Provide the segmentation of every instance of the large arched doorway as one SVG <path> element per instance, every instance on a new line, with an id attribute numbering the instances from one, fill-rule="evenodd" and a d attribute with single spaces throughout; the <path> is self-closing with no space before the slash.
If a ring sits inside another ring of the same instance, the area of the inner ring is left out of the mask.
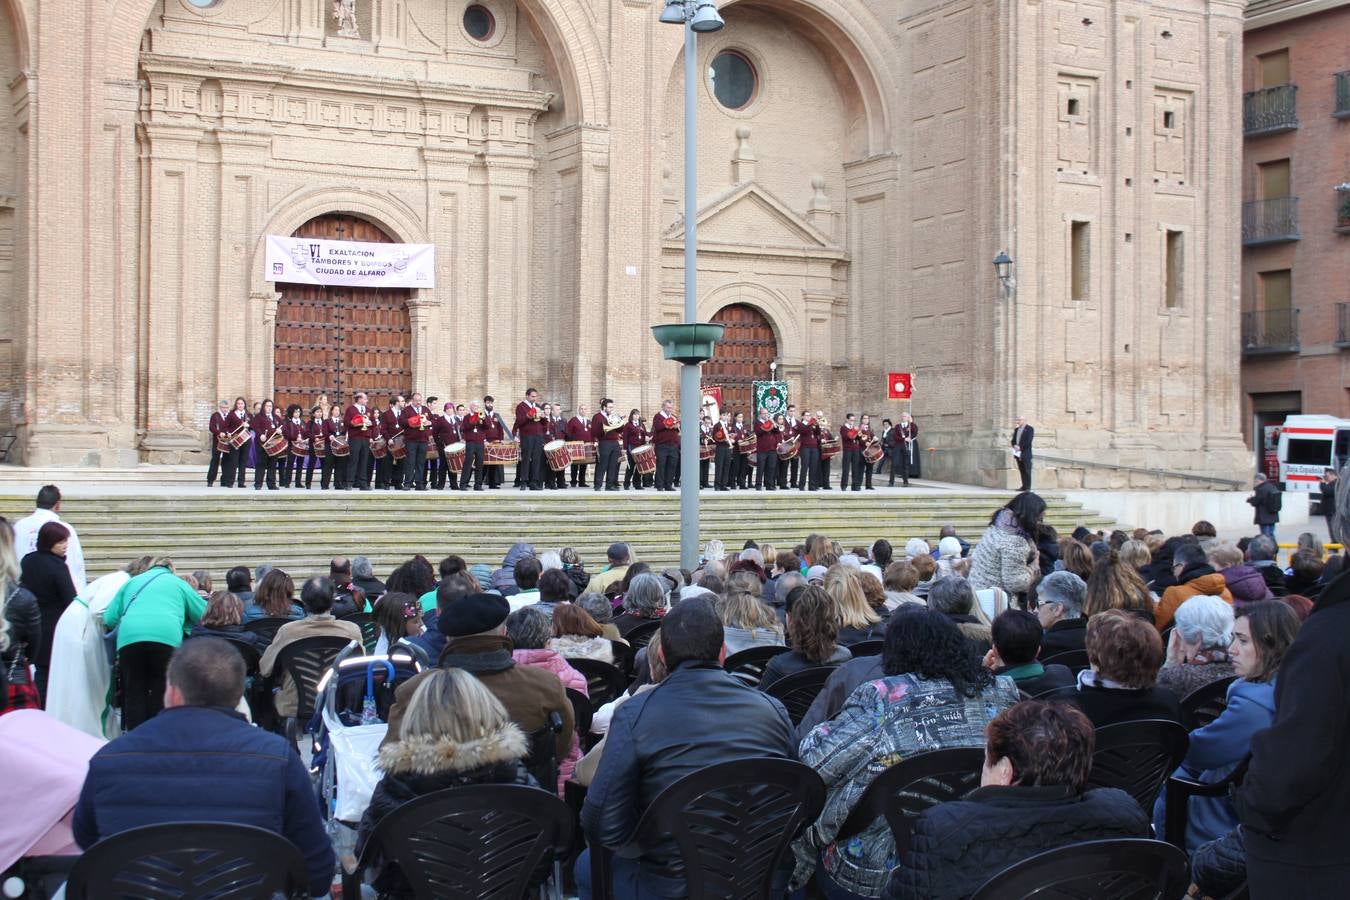
<path id="1" fill-rule="evenodd" d="M 777 357 L 778 349 L 773 327 L 767 318 L 755 307 L 740 303 L 724 306 L 710 320 L 725 326 L 723 337 L 716 346 L 713 358 L 704 365 L 702 376 L 703 385 L 722 385 L 722 408 L 732 413 L 743 412 L 752 419 L 752 383 L 757 380 L 768 380 L 771 374 L 770 365 Z"/>
<path id="2" fill-rule="evenodd" d="M 325 393 L 332 402 L 347 402 L 356 390 L 369 391 L 373 397 L 410 390 L 412 380 L 410 319 L 407 304 L 409 290 L 290 284 L 278 285 L 279 300 L 275 325 L 274 392 L 279 410 L 294 402 L 307 409 L 317 396 Z M 330 214 L 311 219 L 293 233 L 297 237 L 391 243 L 393 239 L 368 221 L 350 215 Z"/>

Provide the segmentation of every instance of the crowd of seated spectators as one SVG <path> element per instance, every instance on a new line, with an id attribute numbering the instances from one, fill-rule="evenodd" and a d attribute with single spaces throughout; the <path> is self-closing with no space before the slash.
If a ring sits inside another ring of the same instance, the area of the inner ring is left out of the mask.
<path id="1" fill-rule="evenodd" d="M 328 573 L 302 580 L 267 564 L 180 575 L 168 557 L 144 556 L 75 594 L 64 586 L 59 523 L 39 533 L 39 558 L 16 560 L 11 526 L 0 520 L 0 665 L 7 677 L 4 712 L 45 705 L 49 726 L 92 738 L 68 827 L 81 848 L 140 825 L 189 819 L 259 825 L 292 841 L 306 860 L 312 894 L 324 895 L 335 878 L 335 856 L 303 757 L 258 719 L 240 646 L 254 650 L 273 715 L 297 715 L 297 687 L 278 663 L 287 647 L 314 635 L 340 638 L 381 656 L 402 647 L 423 665 L 394 691 L 375 767 L 381 776 L 359 825 L 358 847 L 392 811 L 420 796 L 457 785 L 526 785 L 574 800 L 587 846 L 566 876 L 583 899 L 592 896 L 590 854 L 630 844 L 644 809 L 680 778 L 720 762 L 753 757 L 795 760 L 815 770 L 826 788 L 823 810 L 794 838 L 775 881 L 775 896 L 964 898 L 997 873 L 1044 850 L 1110 837 L 1164 837 L 1169 797 L 1161 790 L 1147 807 L 1123 791 L 1089 784 L 1097 729 L 1142 720 L 1193 726 L 1185 701 L 1199 690 L 1222 690 L 1221 712 L 1193 728 L 1176 777 L 1234 785 L 1225 795 L 1189 798 L 1184 838 L 1198 892 L 1217 896 L 1246 882 L 1256 898 L 1283 884 L 1333 895 L 1349 869 L 1335 840 L 1350 813 L 1350 731 L 1347 727 L 1350 591 L 1338 558 L 1307 535 L 1283 568 L 1270 536 L 1227 542 L 1205 521 L 1183 536 L 1144 531 L 1058 535 L 1044 523 L 1044 500 L 1023 492 L 992 514 L 982 535 L 968 543 L 949 525 L 936 536 L 846 548 L 817 533 L 790 549 L 709 541 L 697 570 L 655 569 L 617 541 L 592 573 L 572 547 L 550 552 L 517 540 L 496 567 L 415 556 L 378 580 L 368 557 L 334 558 Z M 886 768 L 921 753 L 949 748 L 982 749 L 979 788 L 919 814 L 908 847 L 897 848 L 884 818 L 845 838 L 840 832 L 869 786 Z M 613 858 L 614 897 L 679 897 L 689 889 L 668 866 L 679 850 L 668 840 Z M 372 887 L 382 897 L 412 896 L 403 872 L 379 856 L 367 860 Z M 818 671 L 814 700 L 792 714 L 777 694 L 787 678 Z M 543 776 L 529 767 L 532 735 L 548 734 L 556 769 Z M 594 695 L 596 671 L 616 673 L 626 690 Z M 758 669 L 723 667 L 729 655 L 761 653 Z M 15 782 L 36 761 L 15 754 Z M 114 644 L 116 669 L 107 670 L 105 638 Z"/>

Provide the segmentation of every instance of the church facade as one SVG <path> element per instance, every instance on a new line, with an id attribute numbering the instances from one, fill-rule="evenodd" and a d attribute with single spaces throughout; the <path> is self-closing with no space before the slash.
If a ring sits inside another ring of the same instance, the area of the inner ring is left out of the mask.
<path id="1" fill-rule="evenodd" d="M 0 58 L 12 99 L 0 108 L 0 433 L 16 437 L 10 457 L 29 464 L 114 465 L 205 460 L 207 422 L 219 399 L 277 397 L 285 401 L 413 389 L 445 399 L 516 398 L 528 384 L 570 409 L 608 397 L 651 414 L 679 383 L 648 329 L 682 317 L 682 33 L 659 22 L 656 0 L 0 0 Z M 1038 486 L 1157 485 L 1157 475 L 1239 477 L 1251 462 L 1240 436 L 1238 319 L 1242 0 L 1120 0 L 738 0 L 720 5 L 726 28 L 698 39 L 699 318 L 727 322 L 728 337 L 703 375 L 740 406 L 774 361 L 800 407 L 895 417 L 902 404 L 886 400 L 886 372 L 913 372 L 926 475 L 974 483 L 1016 485 L 1008 443 L 1014 417 L 1037 426 Z M 320 288 L 267 281 L 263 258 L 266 235 L 436 245 L 435 287 L 415 289 Z M 1001 286 L 990 262 L 1002 250 L 1013 259 L 1015 285 Z"/>

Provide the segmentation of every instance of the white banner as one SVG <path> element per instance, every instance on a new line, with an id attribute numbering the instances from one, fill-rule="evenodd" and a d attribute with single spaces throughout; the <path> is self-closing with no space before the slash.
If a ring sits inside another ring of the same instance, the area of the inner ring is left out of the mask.
<path id="1" fill-rule="evenodd" d="M 268 235 L 266 239 L 266 281 L 368 287 L 411 288 L 433 288 L 435 283 L 434 245 L 342 241 Z"/>

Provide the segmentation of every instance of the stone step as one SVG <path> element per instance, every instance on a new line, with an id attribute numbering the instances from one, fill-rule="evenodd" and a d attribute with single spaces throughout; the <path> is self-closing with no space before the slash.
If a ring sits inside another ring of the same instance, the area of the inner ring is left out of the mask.
<path id="1" fill-rule="evenodd" d="M 567 492 L 543 495 L 505 490 L 486 494 L 286 492 L 179 490 L 157 482 L 151 494 L 130 489 L 108 494 L 65 473 L 62 514 L 80 533 L 91 579 L 145 553 L 170 554 L 180 570 L 207 569 L 219 581 L 229 566 L 271 563 L 300 576 L 325 571 L 332 555 L 367 555 L 381 577 L 413 554 L 422 553 L 434 561 L 452 552 L 475 564 L 498 565 L 514 540 L 528 540 L 541 550 L 572 546 L 593 572 L 603 564 L 606 546 L 617 539 L 631 543 L 639 558 L 658 566 L 678 563 L 679 499 L 675 494 Z M 952 523 L 967 540 L 977 539 L 992 513 L 1012 495 L 1003 492 L 928 490 L 911 492 L 817 493 L 705 493 L 700 500 L 701 542 L 718 537 L 733 551 L 749 539 L 788 550 L 811 532 L 825 533 L 848 549 L 884 537 L 898 547 L 915 535 L 934 541 L 941 526 Z M 1047 495 L 1047 520 L 1063 533 L 1081 524 L 1096 528 L 1111 525 L 1110 520 L 1054 495 Z M 32 511 L 32 494 L 0 484 L 0 513 L 13 520 Z"/>

